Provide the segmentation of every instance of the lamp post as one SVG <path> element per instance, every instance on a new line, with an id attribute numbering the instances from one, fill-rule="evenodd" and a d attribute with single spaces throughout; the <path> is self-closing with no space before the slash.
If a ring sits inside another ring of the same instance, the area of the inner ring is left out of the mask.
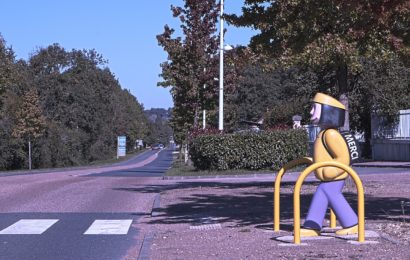
<path id="1" fill-rule="evenodd" d="M 224 2 L 225 1 L 221 0 L 220 5 L 220 58 L 219 87 L 219 121 L 218 128 L 219 130 L 223 130 L 223 49 L 224 45 L 223 32 L 223 22 L 224 24 L 223 18 L 223 14 Z"/>

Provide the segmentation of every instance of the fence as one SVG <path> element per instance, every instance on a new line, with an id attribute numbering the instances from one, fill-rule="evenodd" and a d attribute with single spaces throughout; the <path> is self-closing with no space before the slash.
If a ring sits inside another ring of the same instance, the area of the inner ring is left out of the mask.
<path id="1" fill-rule="evenodd" d="M 309 143 L 314 142 L 316 138 L 320 131 L 320 127 L 315 125 L 303 125 L 302 128 L 305 129 L 308 135 L 308 141 Z"/>
<path id="2" fill-rule="evenodd" d="M 410 109 L 405 110 L 400 110 L 398 116 L 397 121 L 392 123 L 387 121 L 386 118 L 373 115 L 371 119 L 372 139 L 410 139 Z"/>
<path id="3" fill-rule="evenodd" d="M 397 121 L 392 123 L 389 122 L 383 117 L 372 116 L 372 121 L 371 125 L 372 129 L 372 156 L 374 160 L 410 161 L 410 109 L 405 110 L 400 110 L 398 116 Z"/>
<path id="4" fill-rule="evenodd" d="M 316 138 L 321 130 L 322 129 L 318 126 L 314 125 L 303 125 L 302 128 L 304 128 L 306 131 L 308 135 L 308 139 L 309 143 L 310 143 L 314 142 Z M 355 139 L 360 142 L 364 142 L 364 134 L 362 133 L 354 132 Z"/>

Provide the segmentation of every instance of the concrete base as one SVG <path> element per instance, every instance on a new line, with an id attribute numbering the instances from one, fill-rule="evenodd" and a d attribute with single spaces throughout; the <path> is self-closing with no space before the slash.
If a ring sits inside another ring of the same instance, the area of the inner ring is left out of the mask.
<path id="1" fill-rule="evenodd" d="M 377 241 L 368 240 L 363 242 L 359 242 L 354 240 L 349 240 L 351 241 L 346 241 L 349 243 L 355 245 L 362 245 L 375 244 L 379 244 L 379 242 Z"/>
<path id="2" fill-rule="evenodd" d="M 369 230 L 366 230 L 365 233 L 365 239 L 368 238 L 379 238 L 380 236 L 377 232 Z M 358 234 L 354 234 L 352 235 L 345 235 L 341 236 L 337 235 L 334 235 L 335 237 L 344 239 L 349 240 L 357 240 L 358 238 Z"/>
<path id="3" fill-rule="evenodd" d="M 282 244 L 278 244 L 278 246 L 289 247 L 305 246 L 309 245 L 306 243 L 297 244 L 291 243 L 280 243 Z"/>
<path id="4" fill-rule="evenodd" d="M 363 242 L 357 242 L 358 236 L 357 234 L 352 235 L 340 236 L 335 235 L 335 233 L 327 233 L 321 232 L 323 233 L 319 236 L 313 237 L 301 237 L 301 241 L 313 241 L 339 238 L 340 239 L 348 240 L 347 242 L 355 245 L 368 244 L 377 244 L 380 242 L 371 240 L 367 240 Z M 275 237 L 274 240 L 282 242 L 287 242 L 285 243 L 278 244 L 281 246 L 288 246 L 292 245 L 297 246 L 302 245 L 306 245 L 306 243 L 296 244 L 293 243 L 294 239 L 294 236 L 290 235 L 286 235 L 288 236 L 283 236 Z M 369 230 L 365 230 L 365 239 L 374 238 L 379 238 L 380 236 L 377 232 Z"/>
<path id="5" fill-rule="evenodd" d="M 340 226 L 336 226 L 338 227 L 332 228 L 328 227 L 322 228 L 321 233 L 334 233 L 338 230 L 342 229 L 342 227 Z"/>
<path id="6" fill-rule="evenodd" d="M 301 237 L 301 241 L 319 240 L 321 240 L 330 239 L 334 237 L 326 236 L 317 236 L 315 237 Z M 274 238 L 278 241 L 287 242 L 293 242 L 294 240 L 294 236 L 280 236 L 282 237 L 278 237 Z"/>

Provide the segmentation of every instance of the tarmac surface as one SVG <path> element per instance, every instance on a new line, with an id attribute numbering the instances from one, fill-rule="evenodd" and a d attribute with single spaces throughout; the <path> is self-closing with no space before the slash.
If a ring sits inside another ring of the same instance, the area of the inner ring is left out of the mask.
<path id="1" fill-rule="evenodd" d="M 410 165 L 406 162 L 401 163 L 374 162 L 370 165 L 355 165 L 362 180 L 365 191 L 365 211 L 366 243 L 356 243 L 357 236 L 336 237 L 333 229 L 325 228 L 318 240 L 302 239 L 302 245 L 293 245 L 293 189 L 298 173 L 285 174 L 281 186 L 281 232 L 273 232 L 273 187 L 274 175 L 255 175 L 242 177 L 196 178 L 166 178 L 140 188 L 138 192 L 156 194 L 151 216 L 143 216 L 139 223 L 142 231 L 145 235 L 138 259 L 318 259 L 328 258 L 343 259 L 410 259 Z M 312 177 L 303 186 L 301 194 L 301 224 L 307 212 L 313 194 L 318 183 Z M 356 188 L 347 183 L 344 189 L 345 196 L 354 209 L 357 209 L 357 201 Z M 328 226 L 327 220 L 324 226 Z"/>

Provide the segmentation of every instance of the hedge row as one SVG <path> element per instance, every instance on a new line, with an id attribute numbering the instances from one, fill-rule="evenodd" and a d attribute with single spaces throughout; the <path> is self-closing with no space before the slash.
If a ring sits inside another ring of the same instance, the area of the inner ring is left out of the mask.
<path id="1" fill-rule="evenodd" d="M 272 166 L 276 169 L 281 168 L 283 164 L 291 160 L 302 157 L 307 155 L 308 145 L 308 141 L 306 131 L 301 129 L 295 130 L 278 130 L 270 132 L 252 133 L 244 133 L 217 135 L 203 135 L 195 137 L 190 143 L 189 155 L 195 167 L 201 170 L 217 170 L 240 169 L 249 169 L 253 170 L 270 168 Z"/>

